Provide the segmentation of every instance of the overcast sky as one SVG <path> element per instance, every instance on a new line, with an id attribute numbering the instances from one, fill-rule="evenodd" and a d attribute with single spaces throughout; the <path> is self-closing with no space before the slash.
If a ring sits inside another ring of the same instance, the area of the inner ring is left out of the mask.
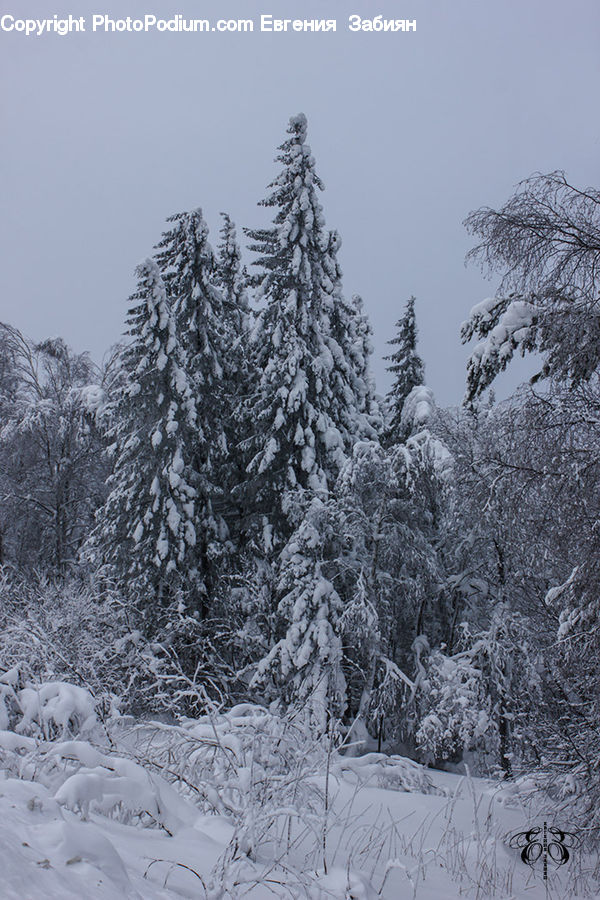
<path id="1" fill-rule="evenodd" d="M 254 18 L 256 30 L 262 13 L 291 18 L 337 18 L 337 33 L 243 34 L 81 34 L 28 37 L 0 32 L 2 127 L 1 317 L 35 339 L 60 334 L 77 350 L 89 350 L 97 360 L 120 336 L 135 265 L 153 250 L 168 214 L 202 205 L 216 244 L 220 209 L 229 212 L 239 226 L 264 224 L 266 212 L 255 205 L 278 170 L 272 161 L 290 115 L 303 111 L 309 119 L 309 140 L 326 188 L 322 198 L 327 225 L 341 232 L 345 292 L 362 294 L 375 332 L 374 370 L 380 392 L 389 387 L 382 356 L 408 295 L 416 294 L 421 349 L 429 383 L 442 405 L 460 402 L 464 389 L 465 349 L 459 344 L 459 326 L 473 304 L 494 291 L 477 270 L 464 268 L 464 255 L 472 244 L 461 223 L 472 208 L 503 203 L 519 180 L 534 172 L 563 168 L 577 186 L 600 185 L 600 0 L 355 0 L 244 0 L 95 3 L 59 0 L 51 13 L 91 17 L 93 13 L 221 18 Z M 349 14 L 371 17 L 379 13 L 388 18 L 417 18 L 417 33 L 351 33 L 347 28 Z M 2 0 L 1 12 L 35 19 L 48 15 L 48 3 L 37 0 Z"/>

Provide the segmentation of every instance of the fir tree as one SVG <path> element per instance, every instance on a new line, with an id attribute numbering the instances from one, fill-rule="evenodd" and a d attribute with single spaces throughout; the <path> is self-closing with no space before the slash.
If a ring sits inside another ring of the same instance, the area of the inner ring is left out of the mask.
<path id="1" fill-rule="evenodd" d="M 394 383 L 387 395 L 390 412 L 390 419 L 387 430 L 387 443 L 392 444 L 402 443 L 407 436 L 402 423 L 402 410 L 407 397 L 414 388 L 424 384 L 424 365 L 416 350 L 417 338 L 417 331 L 415 313 L 415 299 L 412 295 L 407 302 L 405 314 L 396 324 L 397 334 L 388 343 L 398 348 L 394 353 L 384 358 L 393 363 L 386 369 L 394 375 Z"/>
<path id="2" fill-rule="evenodd" d="M 188 354 L 190 369 L 196 381 L 200 381 L 207 387 L 215 388 L 222 377 L 223 339 L 222 310 L 222 296 L 216 285 L 217 277 L 217 261 L 208 240 L 208 227 L 203 218 L 201 208 L 169 217 L 166 221 L 174 223 L 172 228 L 165 232 L 157 247 L 156 259 L 164 277 L 181 342 Z M 218 390 L 206 404 L 213 410 L 217 409 Z"/>
<path id="3" fill-rule="evenodd" d="M 217 265 L 213 251 L 208 241 L 208 228 L 199 209 L 169 217 L 174 226 L 164 234 L 158 246 L 156 258 L 164 275 L 174 316 L 176 332 L 183 351 L 194 400 L 196 424 L 190 452 L 194 486 L 197 494 L 196 513 L 196 526 L 198 534 L 196 566 L 200 572 L 198 606 L 202 617 L 206 616 L 218 576 L 218 560 L 222 555 L 227 532 L 222 514 L 223 494 L 220 482 L 227 446 L 225 422 L 227 415 L 224 387 L 224 361 L 226 353 L 226 337 L 222 296 L 215 283 L 217 279 Z"/>
<path id="4" fill-rule="evenodd" d="M 169 602 L 178 589 L 189 589 L 194 573 L 190 563 L 196 543 L 195 498 L 189 451 L 189 435 L 197 426 L 192 389 L 186 377 L 186 362 L 178 342 L 163 280 L 155 261 L 148 259 L 137 268 L 138 288 L 132 296 L 127 321 L 131 343 L 123 350 L 122 361 L 125 389 L 116 405 L 112 437 L 116 454 L 114 471 L 108 482 L 110 493 L 101 511 L 92 544 L 100 547 L 103 556 L 118 581 L 133 587 L 151 601 Z"/>
<path id="5" fill-rule="evenodd" d="M 216 282 L 221 289 L 226 310 L 230 319 L 236 323 L 238 334 L 246 328 L 246 319 L 249 313 L 249 309 L 247 292 L 248 276 L 246 269 L 242 266 L 240 249 L 237 239 L 235 225 L 228 214 L 222 212 L 223 224 L 220 233 L 221 240 L 217 248 L 217 259 Z"/>
<path id="6" fill-rule="evenodd" d="M 249 276 L 241 261 L 241 253 L 237 241 L 235 225 L 226 213 L 221 213 L 223 224 L 220 234 L 221 240 L 217 248 L 216 281 L 221 290 L 223 299 L 223 320 L 227 350 L 224 360 L 225 386 L 223 420 L 229 452 L 225 461 L 220 482 L 224 486 L 228 503 L 223 511 L 233 540 L 240 547 L 245 543 L 243 489 L 246 478 L 247 459 L 243 449 L 253 430 L 253 424 L 246 414 L 245 402 L 251 390 L 252 375 L 249 356 L 249 338 L 252 316 L 248 301 Z"/>
<path id="7" fill-rule="evenodd" d="M 354 294 L 351 299 L 351 309 L 352 315 L 351 324 L 348 330 L 351 339 L 351 343 L 348 351 L 352 364 L 354 374 L 355 392 L 359 416 L 356 434 L 356 439 L 365 440 L 378 440 L 383 430 L 383 422 L 381 409 L 376 396 L 374 379 L 370 371 L 369 361 L 373 353 L 373 330 L 368 318 L 363 309 L 363 301 L 360 295 Z"/>
<path id="8" fill-rule="evenodd" d="M 249 389 L 249 370 L 248 345 L 251 316 L 248 300 L 247 289 L 249 277 L 241 262 L 241 254 L 236 235 L 235 225 L 227 214 L 221 212 L 224 222 L 220 233 L 221 241 L 217 249 L 215 280 L 221 290 L 222 298 L 222 325 L 226 350 L 223 361 L 223 369 L 226 382 L 224 419 L 227 420 L 228 440 L 231 448 L 241 440 L 242 413 L 241 404 Z M 236 451 L 235 455 L 238 459 L 242 455 Z"/>
<path id="9" fill-rule="evenodd" d="M 295 524 L 290 493 L 326 497 L 344 461 L 350 440 L 347 428 L 353 414 L 342 406 L 354 404 L 349 380 L 332 379 L 332 372 L 344 373 L 334 354 L 341 352 L 331 333 L 335 285 L 331 277 L 331 260 L 318 191 L 323 189 L 306 137 L 307 123 L 303 114 L 291 118 L 286 139 L 276 159 L 284 165 L 280 174 L 270 186 L 273 191 L 260 205 L 276 208 L 273 228 L 247 231 L 253 243 L 249 248 L 260 255 L 256 263 L 263 270 L 257 280 L 266 305 L 260 315 L 253 337 L 254 368 L 262 375 L 248 407 L 256 431 L 249 468 L 254 509 L 263 513 L 265 546 L 278 545 L 289 536 Z"/>
<path id="10" fill-rule="evenodd" d="M 278 610 L 279 620 L 285 633 L 259 665 L 254 680 L 254 686 L 270 679 L 276 696 L 286 704 L 301 707 L 307 715 L 309 724 L 317 734 L 325 733 L 331 716 L 341 716 L 346 706 L 346 686 L 342 668 L 342 644 L 340 633 L 342 601 L 325 573 L 327 564 L 322 558 L 329 555 L 332 542 L 337 543 L 337 532 L 326 505 L 316 497 L 308 508 L 306 516 L 283 549 L 278 587 L 281 598 Z"/>
<path id="11" fill-rule="evenodd" d="M 346 416 L 345 431 L 348 455 L 355 441 L 376 439 L 381 429 L 381 418 L 375 395 L 375 388 L 369 369 L 369 361 L 373 351 L 371 326 L 363 312 L 362 299 L 357 295 L 353 295 L 350 302 L 345 299 L 342 288 L 342 274 L 338 259 L 338 253 L 341 247 L 341 237 L 336 230 L 328 232 L 326 271 L 332 286 L 331 344 L 336 366 L 332 376 L 337 382 L 336 396 L 341 399 L 340 417 Z"/>

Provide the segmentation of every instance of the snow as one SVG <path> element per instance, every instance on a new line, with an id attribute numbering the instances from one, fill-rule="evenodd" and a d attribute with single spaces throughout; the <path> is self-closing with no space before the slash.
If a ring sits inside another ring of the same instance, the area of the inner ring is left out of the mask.
<path id="1" fill-rule="evenodd" d="M 174 535 L 178 535 L 179 526 L 181 521 L 181 517 L 176 508 L 174 504 L 168 504 L 168 508 L 167 523 L 171 531 Z"/>
<path id="2" fill-rule="evenodd" d="M 169 543 L 167 539 L 164 535 L 161 535 L 156 543 L 156 548 L 159 561 L 167 557 L 169 549 Z"/>
<path id="3" fill-rule="evenodd" d="M 171 471 L 178 474 L 182 473 L 184 469 L 184 463 L 181 452 L 181 448 L 179 445 L 177 448 L 171 464 Z"/>
<path id="4" fill-rule="evenodd" d="M 424 385 L 418 385 L 413 388 L 406 398 L 403 405 L 402 412 L 402 424 L 408 432 L 415 432 L 421 430 L 430 422 L 435 410 L 435 402 L 433 392 L 429 388 Z"/>
<path id="5" fill-rule="evenodd" d="M 301 458 L 301 466 L 304 471 L 308 473 L 312 472 L 315 466 L 316 460 L 315 452 L 313 447 L 306 444 L 303 448 Z"/>
<path id="6" fill-rule="evenodd" d="M 47 735 L 49 730 L 60 730 L 63 736 L 72 728 L 84 733 L 90 730 L 97 723 L 93 700 L 87 691 L 77 686 L 60 682 L 49 682 L 39 686 L 26 687 L 16 693 L 23 715 L 18 727 L 19 732 L 24 733 L 33 731 L 37 723 Z"/>
<path id="7" fill-rule="evenodd" d="M 283 797 L 267 814 L 293 830 L 290 848 L 283 861 L 269 842 L 260 843 L 261 802 L 272 802 L 255 794 L 257 779 L 285 777 L 285 755 L 291 752 L 284 731 L 277 731 L 277 720 L 263 708 L 244 703 L 215 718 L 187 719 L 179 726 L 143 724 L 137 741 L 127 729 L 111 733 L 117 747 L 102 752 L 86 741 L 46 742 L 1 739 L 4 778 L 0 783 L 0 862 L 4 900 L 81 900 L 162 900 L 188 898 L 286 897 L 303 898 L 412 898 L 426 900 L 490 897 L 543 899 L 546 895 L 540 869 L 532 872 L 506 844 L 505 835 L 546 814 L 532 806 L 536 786 L 525 782 L 507 785 L 426 769 L 402 757 L 371 753 L 360 757 L 332 756 L 326 777 L 326 757 L 292 789 L 322 806 L 312 813 L 313 828 L 303 828 L 294 807 Z M 167 784 L 150 761 L 161 747 L 173 770 L 187 753 L 189 772 L 213 772 L 212 784 L 197 781 L 210 808 L 203 811 L 194 794 L 182 783 Z M 568 865 L 562 873 L 549 866 L 550 897 L 586 896 L 572 892 Z M 589 860 L 582 858 L 580 883 L 593 890 Z M 20 776 L 15 771 L 23 752 L 38 761 Z M 117 755 L 126 749 L 130 756 L 146 757 L 146 764 Z M 66 770 L 49 761 L 63 759 Z M 328 793 L 328 810 L 323 807 L 325 788 Z M 248 828 L 238 827 L 241 815 Z M 136 815 L 143 807 L 151 815 Z M 272 755 L 275 746 L 284 757 Z"/>
<path id="8" fill-rule="evenodd" d="M 469 315 L 469 320 L 474 319 L 484 323 L 491 320 L 493 311 L 497 306 L 499 301 L 498 297 L 489 297 L 474 305 L 471 309 Z M 462 327 L 465 328 L 468 324 L 465 322 Z"/>
<path id="9" fill-rule="evenodd" d="M 0 748 L 8 751 L 17 752 L 34 750 L 36 747 L 36 741 L 32 738 L 27 737 L 8 731 L 0 731 Z"/>
<path id="10" fill-rule="evenodd" d="M 88 412 L 93 413 L 97 413 L 107 401 L 107 396 L 105 391 L 100 385 L 94 384 L 90 384 L 80 389 L 80 395 L 83 405 Z"/>
<path id="11" fill-rule="evenodd" d="M 82 688 L 59 681 L 27 686 L 17 693 L 17 731 L 0 731 L 0 860 L 3 899 L 60 900 L 85 897 L 94 900 L 254 897 L 335 898 L 391 898 L 528 897 L 539 900 L 546 896 L 540 872 L 532 873 L 506 845 L 505 836 L 548 814 L 538 804 L 538 786 L 531 779 L 504 784 L 427 769 L 404 757 L 371 752 L 361 756 L 343 755 L 311 739 L 294 716 L 284 719 L 263 707 L 247 703 L 171 725 L 114 718 L 101 727 L 90 722 L 94 699 Z M 570 873 L 550 869 L 552 896 L 570 897 Z M 578 862 L 578 884 L 594 888 L 590 867 L 593 861 L 583 855 Z M 331 585 L 323 579 L 316 584 L 313 600 L 318 607 L 328 603 Z M 19 674 L 12 669 L 2 677 L 6 689 L 15 690 Z M 35 695 L 45 715 L 32 716 Z M 59 728 L 71 730 L 76 737 L 64 740 Z M 52 738 L 47 725 L 58 726 Z M 17 733 L 28 727 L 32 737 Z"/>
<path id="12" fill-rule="evenodd" d="M 275 457 L 279 448 L 279 444 L 275 437 L 271 437 L 265 449 L 257 472 L 260 474 L 267 469 Z"/>
<path id="13" fill-rule="evenodd" d="M 472 309 L 470 319 L 462 325 L 463 340 L 469 340 L 477 332 L 483 337 L 473 349 L 468 362 L 469 378 L 472 384 L 480 378 L 489 380 L 489 373 L 495 373 L 504 369 L 518 347 L 524 350 L 535 326 L 538 314 L 535 304 L 527 300 L 519 299 L 508 300 L 496 297 L 484 300 Z"/>
<path id="14" fill-rule="evenodd" d="M 411 436 L 406 443 L 406 450 L 410 457 L 413 465 L 428 465 L 441 481 L 448 481 L 452 475 L 454 461 L 452 455 L 443 442 L 436 438 L 426 428 Z"/>

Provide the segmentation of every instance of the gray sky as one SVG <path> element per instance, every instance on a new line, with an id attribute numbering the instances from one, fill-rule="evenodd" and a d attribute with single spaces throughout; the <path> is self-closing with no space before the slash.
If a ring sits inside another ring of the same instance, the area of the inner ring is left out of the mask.
<path id="1" fill-rule="evenodd" d="M 283 18 L 337 18 L 338 32 L 275 34 L 80 34 L 33 37 L 0 33 L 3 138 L 0 157 L 4 214 L 1 221 L 0 316 L 36 339 L 60 333 L 76 350 L 90 350 L 96 359 L 120 336 L 136 263 L 151 252 L 169 214 L 202 205 L 216 244 L 220 209 L 229 212 L 239 226 L 264 224 L 267 213 L 256 206 L 277 169 L 272 161 L 290 115 L 303 111 L 309 119 L 309 138 L 326 190 L 322 197 L 327 226 L 340 230 L 346 294 L 361 292 L 375 331 L 374 370 L 380 392 L 390 386 L 381 357 L 408 295 L 416 294 L 421 349 L 429 383 L 441 404 L 457 403 L 463 395 L 465 349 L 459 345 L 459 326 L 473 304 L 493 292 L 493 286 L 463 262 L 471 243 L 461 223 L 472 208 L 502 204 L 518 181 L 533 172 L 563 168 L 578 186 L 600 184 L 600 1 L 592 0 L 382 0 L 377 4 L 363 0 L 260 0 L 173 0 L 119 3 L 60 1 L 51 13 L 90 17 L 100 11 L 116 17 L 144 15 L 256 19 L 264 12 Z M 346 29 L 349 14 L 371 17 L 379 13 L 385 18 L 417 18 L 417 33 L 352 33 Z M 25 19 L 48 16 L 48 4 L 39 0 L 2 0 L 0 12 Z M 516 381 L 515 373 L 504 384 L 504 391 Z"/>

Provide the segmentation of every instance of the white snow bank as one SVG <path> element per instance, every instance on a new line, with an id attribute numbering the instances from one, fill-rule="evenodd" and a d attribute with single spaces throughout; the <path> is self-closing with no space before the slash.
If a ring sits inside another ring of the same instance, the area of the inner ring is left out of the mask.
<path id="1" fill-rule="evenodd" d="M 218 711 L 174 725 L 144 722 L 137 726 L 111 721 L 110 737 L 100 729 L 74 740 L 44 739 L 32 717 L 36 738 L 11 731 L 0 732 L 0 859 L 2 900 L 124 900 L 263 898 L 281 897 L 366 900 L 405 897 L 428 900 L 492 896 L 527 896 L 539 900 L 545 896 L 544 883 L 505 845 L 505 834 L 539 818 L 537 785 L 501 785 L 426 769 L 403 757 L 372 753 L 353 759 L 329 753 L 294 723 L 254 704 L 241 704 L 226 712 Z M 585 857 L 576 861 L 580 897 L 598 894 Z M 552 896 L 571 897 L 571 871 L 550 872 Z M 38 685 L 37 696 L 50 702 L 57 689 Z M 82 696 L 59 690 L 62 699 Z M 90 709 L 82 700 L 81 715 Z M 57 734 L 63 718 L 58 712 Z"/>

